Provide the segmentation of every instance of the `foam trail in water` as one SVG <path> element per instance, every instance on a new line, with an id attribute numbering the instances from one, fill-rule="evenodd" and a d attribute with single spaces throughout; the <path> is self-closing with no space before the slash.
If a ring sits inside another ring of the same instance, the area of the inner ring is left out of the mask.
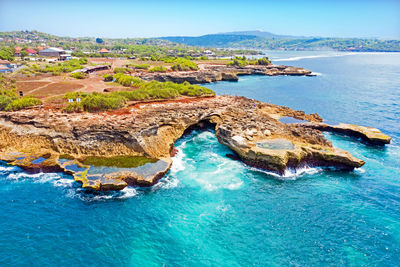
<path id="1" fill-rule="evenodd" d="M 61 178 L 59 174 L 55 173 L 42 173 L 30 174 L 22 172 L 18 172 L 20 173 L 12 173 L 7 176 L 7 179 L 11 180 L 20 181 L 30 180 L 36 183 L 45 183 L 47 182 L 56 180 Z"/>
<path id="2" fill-rule="evenodd" d="M 87 202 L 98 201 L 105 201 L 109 200 L 126 199 L 131 198 L 137 195 L 138 193 L 136 189 L 132 187 L 127 187 L 120 191 L 99 192 L 93 191 L 92 191 L 81 188 L 74 188 L 68 189 L 67 197 L 73 198 L 77 198 L 83 201 L 89 201 Z"/>
<path id="3" fill-rule="evenodd" d="M 352 55 L 356 55 L 358 53 L 344 53 L 346 54 L 342 54 L 326 55 L 322 55 L 304 56 L 291 57 L 289 58 L 273 59 L 273 61 L 295 61 L 303 59 L 321 58 L 339 57 L 344 56 Z"/>

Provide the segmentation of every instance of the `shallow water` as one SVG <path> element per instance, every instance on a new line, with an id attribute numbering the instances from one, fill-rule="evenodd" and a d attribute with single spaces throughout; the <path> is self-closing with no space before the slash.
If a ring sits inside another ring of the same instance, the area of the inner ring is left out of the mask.
<path id="1" fill-rule="evenodd" d="M 196 131 L 178 141 L 176 145 L 179 152 L 168 175 L 158 184 L 148 189 L 128 188 L 119 193 L 95 194 L 81 189 L 67 174 L 26 174 L 16 167 L 0 164 L 0 265 L 62 266 L 91 265 L 101 266 L 186 265 L 219 265 L 223 266 L 264 265 L 339 265 L 392 266 L 400 263 L 400 108 L 400 54 L 371 54 L 339 55 L 317 52 L 270 53 L 272 59 L 293 58 L 297 60 L 276 63 L 303 66 L 321 74 L 315 77 L 282 77 L 244 76 L 236 83 L 224 82 L 208 85 L 221 94 L 242 95 L 319 114 L 326 119 L 335 122 L 356 123 L 378 127 L 394 138 L 393 144 L 383 148 L 370 146 L 351 138 L 330 134 L 326 135 L 335 145 L 366 161 L 366 165 L 352 172 L 317 169 L 306 169 L 280 177 L 248 167 L 227 157 L 229 149 L 219 144 L 212 131 Z"/>

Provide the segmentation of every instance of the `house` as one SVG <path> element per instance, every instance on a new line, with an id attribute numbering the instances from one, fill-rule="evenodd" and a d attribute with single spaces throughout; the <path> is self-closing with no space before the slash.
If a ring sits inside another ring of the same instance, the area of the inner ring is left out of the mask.
<path id="1" fill-rule="evenodd" d="M 36 55 L 37 53 L 34 49 L 30 48 L 28 48 L 24 50 L 29 54 L 27 55 L 33 56 L 31 55 Z"/>
<path id="2" fill-rule="evenodd" d="M 69 54 L 62 54 L 59 56 L 59 60 L 62 61 L 67 61 L 72 59 L 71 55 Z"/>
<path id="3" fill-rule="evenodd" d="M 51 47 L 50 48 L 44 49 L 38 52 L 40 53 L 37 53 L 41 56 L 48 57 L 58 57 L 65 52 L 63 49 Z"/>
<path id="4" fill-rule="evenodd" d="M 102 55 L 107 54 L 111 53 L 110 52 L 108 49 L 104 48 L 101 49 L 97 52 L 101 54 Z"/>
<path id="5" fill-rule="evenodd" d="M 21 47 L 15 47 L 15 56 L 19 56 L 22 49 Z"/>

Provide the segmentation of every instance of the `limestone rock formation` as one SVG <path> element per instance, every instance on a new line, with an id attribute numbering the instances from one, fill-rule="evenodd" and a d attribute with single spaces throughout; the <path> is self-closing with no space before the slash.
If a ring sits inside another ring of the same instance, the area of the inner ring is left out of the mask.
<path id="1" fill-rule="evenodd" d="M 182 83 L 186 81 L 192 84 L 207 83 L 218 81 L 238 81 L 238 75 L 252 75 L 256 74 L 261 75 L 275 76 L 280 75 L 305 76 L 313 76 L 312 72 L 303 68 L 292 67 L 281 65 L 251 65 L 243 67 L 211 64 L 199 64 L 199 70 L 195 71 L 184 71 L 160 73 L 136 73 L 136 75 L 145 80 L 155 80 L 163 82 L 170 81 L 177 83 Z"/>
<path id="2" fill-rule="evenodd" d="M 75 180 L 81 183 L 83 187 L 95 190 L 120 190 L 128 185 L 147 186 L 153 185 L 167 172 L 171 165 L 171 155 L 175 141 L 182 136 L 186 130 L 196 125 L 209 123 L 214 126 L 219 142 L 227 146 L 238 155 L 241 160 L 247 164 L 282 174 L 289 168 L 297 168 L 305 166 L 330 166 L 348 169 L 360 167 L 365 163 L 345 151 L 335 148 L 316 127 L 300 124 L 286 124 L 279 121 L 280 116 L 290 116 L 294 118 L 311 121 L 315 125 L 319 125 L 323 119 L 316 114 L 307 114 L 303 112 L 242 97 L 226 96 L 218 96 L 211 98 L 169 101 L 157 103 L 147 103 L 137 104 L 123 111 L 93 114 L 85 113 L 67 114 L 51 110 L 42 110 L 36 109 L 14 112 L 0 112 L 0 159 L 28 169 L 45 170 L 59 169 L 74 175 Z M 93 156 L 107 158 L 119 156 L 134 157 L 142 156 L 156 160 L 141 166 L 116 168 L 84 165 L 79 159 Z"/>

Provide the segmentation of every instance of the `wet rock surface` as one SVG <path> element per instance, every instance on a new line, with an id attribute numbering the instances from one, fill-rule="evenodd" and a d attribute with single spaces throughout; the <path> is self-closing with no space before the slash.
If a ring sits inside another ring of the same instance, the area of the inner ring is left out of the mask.
<path id="1" fill-rule="evenodd" d="M 173 146 L 176 140 L 181 137 L 188 128 L 205 123 L 214 125 L 219 142 L 229 147 L 244 163 L 281 174 L 288 168 L 297 168 L 305 166 L 332 166 L 350 170 L 361 166 L 365 163 L 345 151 L 335 148 L 324 136 L 316 125 L 321 125 L 322 119 L 318 114 L 306 114 L 302 111 L 296 111 L 289 108 L 266 103 L 242 97 L 226 96 L 217 96 L 212 98 L 169 101 L 157 103 L 137 104 L 122 111 L 95 114 L 83 113 L 67 114 L 50 110 L 30 110 L 0 113 L 0 159 L 28 169 L 44 170 L 54 168 L 71 174 L 83 187 L 95 190 L 120 190 L 129 185 L 142 186 L 149 186 L 154 184 L 167 172 L 171 165 L 171 155 L 175 155 Z M 84 165 L 77 160 L 91 156 L 108 158 L 118 156 L 134 157 L 138 155 L 159 160 L 132 168 L 119 168 Z M 288 116 L 301 120 L 306 120 L 310 122 L 306 124 L 288 124 L 278 121 L 281 116 Z M 60 155 L 68 155 L 68 159 L 60 159 Z"/>

